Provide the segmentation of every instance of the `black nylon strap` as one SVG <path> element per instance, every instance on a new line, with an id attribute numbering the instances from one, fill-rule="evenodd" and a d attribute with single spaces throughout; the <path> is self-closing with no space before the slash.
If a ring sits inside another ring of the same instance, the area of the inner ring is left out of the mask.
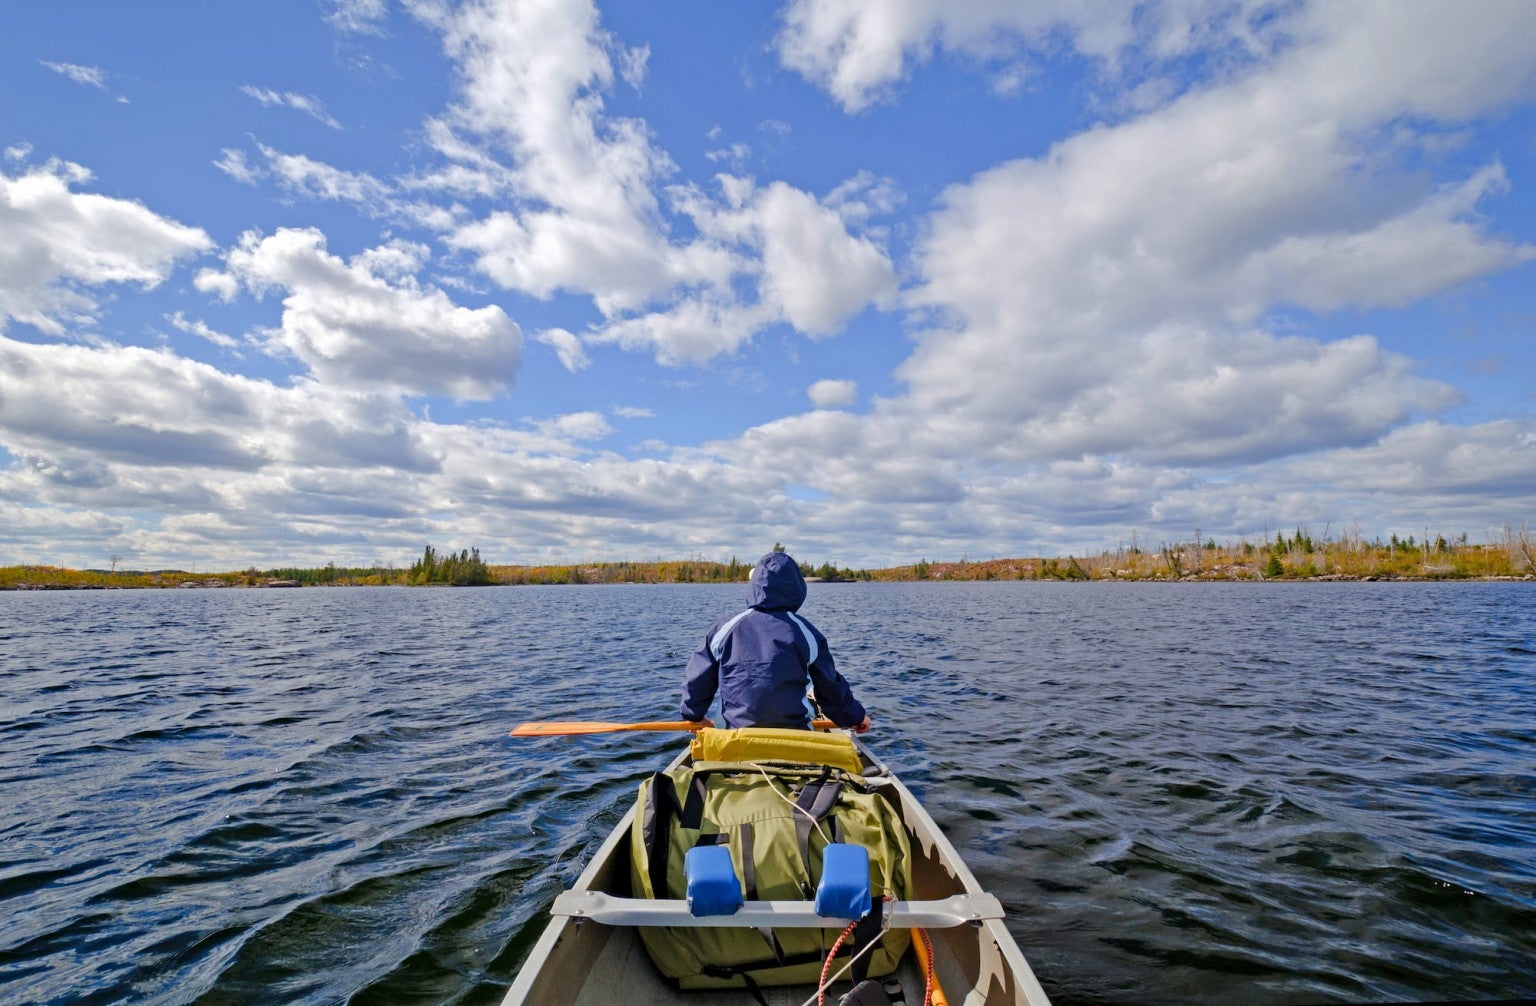
<path id="1" fill-rule="evenodd" d="M 642 833 L 648 861 L 648 870 L 654 898 L 666 898 L 670 896 L 667 886 L 672 823 L 675 818 L 679 827 L 697 831 L 702 827 L 708 772 L 694 773 L 688 791 L 686 804 L 679 800 L 674 779 L 664 771 L 653 774 L 643 814 Z"/>
<path id="2" fill-rule="evenodd" d="M 824 952 L 812 951 L 803 953 L 782 956 L 773 960 L 747 964 L 729 965 L 703 965 L 700 973 L 708 977 L 727 978 L 738 976 L 747 978 L 750 974 L 782 967 L 789 967 L 822 962 L 826 959 Z M 835 960 L 842 960 L 854 952 L 850 945 L 846 944 L 839 949 Z"/>
<path id="3" fill-rule="evenodd" d="M 743 878 L 746 900 L 753 901 L 758 900 L 754 850 L 754 829 L 751 822 L 743 822 L 739 828 Z M 782 965 L 784 958 L 782 945 L 771 927 L 759 927 L 758 931 L 765 941 L 778 963 Z"/>
<path id="4" fill-rule="evenodd" d="M 666 898 L 671 821 L 676 812 L 678 803 L 672 779 L 663 771 L 652 775 L 643 814 L 642 835 L 647 855 L 647 865 L 653 898 Z"/>
<path id="5" fill-rule="evenodd" d="M 739 825 L 741 858 L 742 862 L 743 882 L 745 890 L 745 899 L 751 901 L 758 899 L 756 884 L 756 877 L 754 853 L 754 830 L 750 821 Z"/>
<path id="6" fill-rule="evenodd" d="M 691 830 L 697 830 L 702 827 L 704 806 L 707 789 L 707 772 L 698 772 L 693 774 L 686 804 L 683 805 L 679 819 L 679 826 Z"/>
<path id="7" fill-rule="evenodd" d="M 829 771 L 824 769 L 820 777 L 809 782 L 804 786 L 796 800 L 797 812 L 794 819 L 798 847 L 807 880 L 804 893 L 808 899 L 814 882 L 811 869 L 809 841 L 811 831 L 835 806 L 841 791 L 842 783 L 840 779 L 829 777 Z"/>
<path id="8" fill-rule="evenodd" d="M 740 968 L 717 965 L 705 965 L 700 973 L 708 977 L 723 979 L 739 977 L 755 1001 L 761 1006 L 769 1006 L 755 980 L 744 970 Z"/>
<path id="9" fill-rule="evenodd" d="M 872 899 L 871 909 L 856 925 L 852 936 L 855 958 L 852 967 L 852 977 L 855 984 L 864 981 L 868 976 L 868 972 L 874 951 L 859 956 L 859 952 L 870 944 L 882 938 L 883 934 L 882 922 L 884 907 L 884 899 L 877 897 Z"/>
<path id="10" fill-rule="evenodd" d="M 774 956 L 775 962 L 774 966 L 783 966 L 786 962 L 782 944 L 778 939 L 774 930 L 770 927 L 760 927 L 756 930 L 763 938 Z"/>

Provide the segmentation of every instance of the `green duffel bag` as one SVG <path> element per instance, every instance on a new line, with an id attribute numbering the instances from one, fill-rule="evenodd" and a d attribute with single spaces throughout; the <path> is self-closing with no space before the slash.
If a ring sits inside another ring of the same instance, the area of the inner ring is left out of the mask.
<path id="1" fill-rule="evenodd" d="M 702 844 L 726 845 L 747 901 L 813 900 L 821 871 L 821 850 L 830 841 L 861 845 L 869 851 L 872 899 L 910 897 L 910 844 L 895 809 L 861 777 L 836 768 L 783 764 L 749 765 L 737 762 L 696 762 L 692 768 L 657 773 L 640 784 L 631 841 L 631 879 L 635 897 L 685 898 L 684 857 L 689 849 Z M 813 983 L 846 922 L 830 919 L 827 928 L 641 927 L 642 941 L 659 970 L 686 990 Z M 877 946 L 862 956 L 858 971 L 876 977 L 893 972 L 911 939 L 908 930 L 886 931 Z M 833 973 L 854 953 L 855 940 L 844 941 Z"/>

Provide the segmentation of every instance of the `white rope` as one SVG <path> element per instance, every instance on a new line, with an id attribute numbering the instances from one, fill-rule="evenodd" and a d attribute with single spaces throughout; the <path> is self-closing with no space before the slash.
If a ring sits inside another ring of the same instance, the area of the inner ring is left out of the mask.
<path id="1" fill-rule="evenodd" d="M 809 819 L 823 840 L 824 844 L 830 844 L 830 840 L 819 821 L 807 810 L 801 807 L 786 795 L 780 792 L 774 784 L 772 778 L 760 763 L 753 762 L 748 763 L 761 774 L 767 783 L 771 791 L 794 810 Z"/>
<path id="2" fill-rule="evenodd" d="M 763 776 L 771 791 L 794 810 L 808 818 L 822 838 L 825 844 L 831 844 L 830 838 L 823 828 L 821 822 L 816 820 L 807 809 L 802 808 L 786 795 L 780 792 L 774 784 L 772 778 L 761 764 L 754 762 L 746 762 Z M 894 896 L 894 892 L 887 889 L 882 891 L 882 895 Z"/>
<path id="3" fill-rule="evenodd" d="M 875 948 L 881 937 L 877 937 L 869 942 L 850 958 L 848 962 L 813 993 L 801 1006 L 813 1006 L 827 990 L 847 973 L 858 960 Z M 786 795 L 778 790 L 769 774 L 761 764 L 754 762 L 748 763 L 761 774 L 771 791 L 794 810 L 808 818 L 821 836 L 825 844 L 830 844 L 830 840 L 819 822 L 806 809 L 802 808 Z M 881 938 L 888 931 L 889 919 L 882 916 Z"/>

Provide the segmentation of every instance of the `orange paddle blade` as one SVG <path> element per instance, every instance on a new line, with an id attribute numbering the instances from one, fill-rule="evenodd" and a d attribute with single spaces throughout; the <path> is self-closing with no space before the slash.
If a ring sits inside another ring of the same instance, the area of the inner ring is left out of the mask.
<path id="1" fill-rule="evenodd" d="M 509 735 L 518 737 L 537 736 L 559 736 L 632 731 L 697 731 L 702 724 L 689 721 L 657 721 L 633 723 L 591 721 L 543 721 L 523 723 L 511 730 Z M 816 719 L 811 723 L 814 729 L 834 729 L 836 724 L 826 719 Z"/>
<path id="2" fill-rule="evenodd" d="M 550 736 L 632 731 L 693 731 L 699 729 L 703 724 L 687 721 L 661 721 L 630 723 L 587 721 L 547 721 L 523 723 L 511 730 L 510 736 Z"/>

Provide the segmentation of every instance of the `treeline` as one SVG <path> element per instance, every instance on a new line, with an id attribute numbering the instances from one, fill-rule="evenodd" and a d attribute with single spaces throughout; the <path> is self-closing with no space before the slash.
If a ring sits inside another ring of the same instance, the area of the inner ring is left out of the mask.
<path id="1" fill-rule="evenodd" d="M 399 574 L 391 567 L 338 567 L 332 562 L 323 567 L 311 568 L 285 567 L 262 570 L 252 568 L 244 571 L 245 585 L 252 586 L 272 581 L 297 583 L 306 586 L 337 585 L 382 585 L 398 581 Z"/>
<path id="2" fill-rule="evenodd" d="M 1366 539 L 1357 533 L 1314 535 L 1305 525 L 1269 538 L 1227 540 L 1220 543 L 1197 532 L 1189 540 L 1146 547 L 1133 535 L 1129 544 L 1091 556 L 1042 557 L 932 562 L 925 558 L 910 565 L 857 570 L 828 563 L 800 563 L 806 577 L 827 581 L 1039 580 L 1436 580 L 1536 578 L 1536 542 L 1527 524 L 1504 527 L 1489 543 L 1471 544 L 1464 533 Z M 428 544 L 419 560 L 403 571 L 392 566 L 250 568 L 242 572 L 197 574 L 176 570 L 137 571 L 73 570 L 49 566 L 0 566 L 0 590 L 296 586 L 728 583 L 744 583 L 752 566 L 733 556 L 726 563 L 693 559 L 645 562 L 622 561 L 557 565 L 488 565 L 476 547 L 442 554 Z"/>
<path id="3" fill-rule="evenodd" d="M 57 589 L 65 588 L 72 589 L 149 588 L 175 585 L 162 579 L 162 575 L 142 572 L 112 572 L 97 570 L 76 570 L 44 565 L 0 566 L 0 590 Z M 187 574 L 177 572 L 169 572 L 163 575 L 183 577 Z"/>
<path id="4" fill-rule="evenodd" d="M 746 581 L 753 565 L 733 556 L 727 563 L 699 560 L 634 562 L 627 561 L 560 565 L 514 566 L 491 566 L 490 571 L 494 582 L 510 584 L 543 584 L 554 585 L 577 584 L 658 583 L 741 583 Z M 873 579 L 871 572 L 834 567 L 829 562 L 816 567 L 801 563 L 801 568 L 805 576 L 831 581 Z"/>
<path id="5" fill-rule="evenodd" d="M 501 565 L 491 567 L 491 573 L 496 582 L 523 585 L 539 584 L 550 585 L 638 583 L 720 583 L 744 580 L 750 568 L 732 557 L 728 564 L 697 559 L 673 561 L 633 562 L 628 561 L 521 566 Z"/>
<path id="6" fill-rule="evenodd" d="M 1336 537 L 1326 533 L 1317 537 L 1304 525 L 1290 533 L 1278 532 L 1273 539 L 1227 541 L 1219 544 L 1198 534 L 1189 541 L 1162 545 L 1155 551 L 1121 548 L 1099 557 L 1104 577 L 1119 578 L 1352 580 L 1361 579 L 1420 579 L 1433 580 L 1515 578 L 1536 575 L 1536 559 L 1529 525 L 1503 527 L 1489 543 L 1471 544 L 1464 532 L 1449 537 L 1443 533 L 1366 539 L 1355 530 Z"/>
<path id="7" fill-rule="evenodd" d="M 1527 524 L 1516 528 L 1505 526 L 1491 543 L 1470 544 L 1465 533 L 1449 538 L 1444 534 L 1366 539 L 1356 533 L 1316 537 L 1304 526 L 1268 539 L 1216 541 L 1197 534 L 1189 540 L 1144 548 L 1133 536 L 1131 543 L 1093 556 L 945 562 L 920 561 L 913 565 L 873 571 L 874 580 L 1415 580 L 1503 579 L 1536 577 L 1536 542 Z"/>
<path id="8" fill-rule="evenodd" d="M 244 571 L 200 574 L 169 570 L 146 573 L 136 572 L 80 571 L 44 566 L 0 567 L 0 589 L 55 589 L 209 587 L 448 585 L 456 586 L 511 585 L 745 583 L 752 565 L 732 556 L 727 563 L 698 559 L 644 562 L 625 561 L 555 565 L 487 565 L 476 548 L 441 554 L 429 544 L 420 558 L 405 570 L 391 566 L 345 566 L 248 568 Z M 872 572 L 824 563 L 819 566 L 801 564 L 806 576 L 832 582 L 875 579 Z"/>

